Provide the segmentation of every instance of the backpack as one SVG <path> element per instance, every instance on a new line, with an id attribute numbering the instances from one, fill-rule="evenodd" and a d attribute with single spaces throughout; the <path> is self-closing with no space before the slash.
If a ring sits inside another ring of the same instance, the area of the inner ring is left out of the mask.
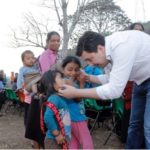
<path id="1" fill-rule="evenodd" d="M 45 124 L 44 123 L 43 114 L 44 116 L 43 109 L 43 108 L 47 106 L 48 107 L 53 111 L 57 122 L 60 129 L 61 134 L 64 136 L 65 136 L 64 126 L 62 122 L 61 118 L 59 114 L 59 112 L 55 105 L 52 103 L 47 101 L 43 103 L 41 107 L 40 118 L 40 126 L 41 130 L 43 133 L 44 134 L 45 134 L 45 130 L 47 130 Z M 68 149 L 68 145 L 66 140 L 62 145 L 63 150 L 64 149 Z"/>

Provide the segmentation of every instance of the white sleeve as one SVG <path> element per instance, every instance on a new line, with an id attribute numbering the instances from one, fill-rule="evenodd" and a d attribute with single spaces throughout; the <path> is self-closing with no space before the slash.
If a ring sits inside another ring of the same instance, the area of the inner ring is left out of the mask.
<path id="1" fill-rule="evenodd" d="M 109 80 L 108 83 L 103 85 L 96 88 L 96 91 L 98 95 L 101 99 L 112 99 L 117 98 L 121 96 L 124 89 L 129 78 L 134 62 L 135 62 L 136 52 L 138 48 L 137 44 L 135 43 L 138 41 L 129 40 L 116 46 L 113 50 L 112 56 L 113 62 L 112 69 L 109 76 Z"/>
<path id="2" fill-rule="evenodd" d="M 107 83 L 109 78 L 109 75 L 107 74 L 101 74 L 103 75 L 99 75 L 97 76 L 99 80 L 102 85 Z"/>

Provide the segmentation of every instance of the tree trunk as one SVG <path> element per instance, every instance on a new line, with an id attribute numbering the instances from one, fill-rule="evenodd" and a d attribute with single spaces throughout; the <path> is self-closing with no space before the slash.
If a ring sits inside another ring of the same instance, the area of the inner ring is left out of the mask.
<path id="1" fill-rule="evenodd" d="M 69 40 L 69 36 L 67 32 L 66 34 L 64 34 L 63 38 L 64 36 L 62 47 L 62 58 L 63 58 L 67 56 L 68 48 Z"/>

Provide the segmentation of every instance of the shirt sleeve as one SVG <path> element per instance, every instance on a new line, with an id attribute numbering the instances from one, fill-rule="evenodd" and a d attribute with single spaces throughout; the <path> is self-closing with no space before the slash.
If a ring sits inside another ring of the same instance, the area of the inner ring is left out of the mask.
<path id="1" fill-rule="evenodd" d="M 103 75 L 99 75 L 97 76 L 101 84 L 103 84 L 107 83 L 109 79 L 109 75 L 107 74 L 101 74 Z"/>
<path id="2" fill-rule="evenodd" d="M 58 128 L 57 125 L 55 117 L 53 111 L 49 108 L 47 106 L 46 111 L 44 115 L 44 120 L 46 124 L 46 126 L 51 133 L 52 131 L 57 129 Z"/>
<path id="3" fill-rule="evenodd" d="M 44 120 L 46 124 L 46 126 L 51 133 L 52 131 L 58 129 L 57 121 L 56 121 L 54 112 L 48 107 L 46 107 L 46 110 L 44 116 Z M 59 101 L 58 103 L 59 100 L 58 99 L 54 97 L 50 97 L 51 101 L 49 102 L 52 102 L 58 109 Z"/>
<path id="4" fill-rule="evenodd" d="M 103 85 L 96 88 L 96 91 L 98 95 L 101 99 L 112 99 L 117 98 L 121 96 L 124 89 L 128 80 L 134 63 L 136 55 L 136 51 L 138 48 L 136 42 L 137 41 L 129 40 L 116 46 L 114 50 L 112 58 L 113 58 L 113 62 L 112 69 L 109 76 L 108 81 L 108 83 Z M 99 76 L 99 80 L 101 81 L 102 77 Z M 104 76 L 102 81 L 103 81 L 106 79 Z"/>
<path id="5" fill-rule="evenodd" d="M 17 89 L 21 89 L 22 87 L 22 86 L 24 79 L 23 74 L 23 70 L 21 69 L 20 68 L 17 80 Z"/>

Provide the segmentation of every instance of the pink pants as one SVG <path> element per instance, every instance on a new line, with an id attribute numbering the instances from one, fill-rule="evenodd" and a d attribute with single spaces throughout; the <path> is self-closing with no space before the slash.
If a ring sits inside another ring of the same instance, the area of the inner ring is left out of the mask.
<path id="1" fill-rule="evenodd" d="M 70 149 L 80 149 L 78 148 L 82 149 L 80 148 L 85 149 L 93 149 L 93 143 L 92 138 L 90 134 L 89 130 L 87 126 L 87 122 L 85 121 L 81 121 L 83 122 L 72 122 L 71 124 L 72 132 L 70 145 Z"/>

